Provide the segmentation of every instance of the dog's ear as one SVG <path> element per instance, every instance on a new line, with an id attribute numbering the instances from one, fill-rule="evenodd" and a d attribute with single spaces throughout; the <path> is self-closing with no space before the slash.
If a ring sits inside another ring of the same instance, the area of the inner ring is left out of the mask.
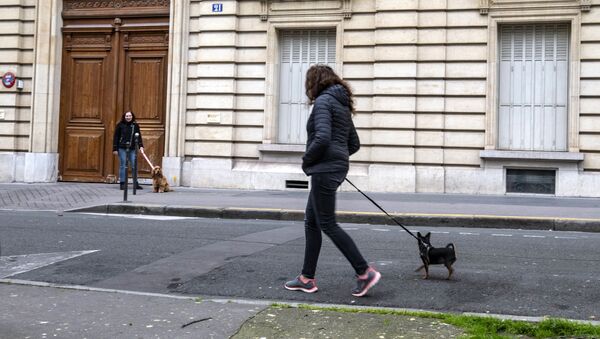
<path id="1" fill-rule="evenodd" d="M 417 232 L 417 236 L 418 238 L 422 238 L 422 236 L 420 232 Z"/>
<path id="2" fill-rule="evenodd" d="M 429 231 L 424 237 L 428 242 L 429 242 L 431 234 Z"/>

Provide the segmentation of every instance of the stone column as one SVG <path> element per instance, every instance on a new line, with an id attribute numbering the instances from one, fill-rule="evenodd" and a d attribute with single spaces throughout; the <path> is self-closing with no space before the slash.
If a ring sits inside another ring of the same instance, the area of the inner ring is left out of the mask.
<path id="1" fill-rule="evenodd" d="M 62 44 L 61 30 L 62 24 L 61 14 L 62 8 L 62 0 L 36 0 L 34 63 L 31 112 L 29 153 L 25 157 L 24 182 L 52 182 L 57 180 L 58 166 L 58 138 L 59 132 L 61 48 Z"/>
<path id="2" fill-rule="evenodd" d="M 167 126 L 165 140 L 165 155 L 162 161 L 164 173 L 172 186 L 179 186 L 181 182 L 182 166 L 184 153 L 186 104 L 187 94 L 187 79 L 188 69 L 187 65 L 188 43 L 189 12 L 190 0 L 179 0 L 177 1 L 171 1 L 170 16 L 170 25 L 169 32 L 170 36 L 169 45 L 169 62 L 167 96 Z"/>

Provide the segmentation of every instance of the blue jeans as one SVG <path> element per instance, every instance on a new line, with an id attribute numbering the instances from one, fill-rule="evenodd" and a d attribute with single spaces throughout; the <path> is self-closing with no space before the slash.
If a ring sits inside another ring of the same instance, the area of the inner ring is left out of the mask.
<path id="1" fill-rule="evenodd" d="M 125 179 L 127 168 L 126 158 L 127 156 L 127 152 L 125 148 L 118 148 L 119 162 L 119 179 L 120 183 L 125 183 Z M 132 169 L 132 173 L 135 169 L 135 166 L 137 166 L 137 149 L 132 149 L 129 153 L 129 164 Z"/>
<path id="2" fill-rule="evenodd" d="M 304 262 L 302 274 L 306 278 L 313 279 L 315 275 L 317 263 L 322 243 L 322 238 L 321 231 L 327 235 L 350 263 L 354 269 L 357 275 L 364 274 L 368 268 L 368 264 L 351 238 L 337 223 L 335 213 L 336 193 L 337 189 L 345 179 L 347 171 L 338 171 L 340 172 L 316 173 L 311 175 L 311 187 L 305 213 L 305 236 L 306 240 Z"/>

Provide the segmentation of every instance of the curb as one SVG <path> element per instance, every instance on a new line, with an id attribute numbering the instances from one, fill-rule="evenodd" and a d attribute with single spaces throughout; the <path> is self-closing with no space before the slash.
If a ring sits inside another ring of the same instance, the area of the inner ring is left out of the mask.
<path id="1" fill-rule="evenodd" d="M 443 214 L 395 214 L 391 214 L 400 223 L 410 226 L 491 228 L 563 231 L 600 232 L 600 219 L 559 218 L 510 216 Z M 256 219 L 290 221 L 304 221 L 304 211 L 284 209 L 217 207 L 167 205 L 137 204 L 107 204 L 69 210 L 68 212 L 80 212 L 114 214 L 137 214 L 232 219 Z M 337 211 L 337 222 L 346 223 L 387 225 L 397 225 L 383 213 L 371 212 Z"/>

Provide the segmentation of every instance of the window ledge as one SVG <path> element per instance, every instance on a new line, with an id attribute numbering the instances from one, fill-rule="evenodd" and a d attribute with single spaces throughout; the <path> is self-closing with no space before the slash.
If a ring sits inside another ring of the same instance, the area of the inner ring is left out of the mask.
<path id="1" fill-rule="evenodd" d="M 295 144 L 262 144 L 257 146 L 260 153 L 260 160 L 270 162 L 295 163 L 301 163 L 301 157 L 305 150 L 305 145 Z"/>
<path id="2" fill-rule="evenodd" d="M 304 153 L 305 149 L 305 145 L 295 144 L 262 144 L 258 146 L 258 150 L 261 152 L 271 152 L 292 153 Z"/>
<path id="3" fill-rule="evenodd" d="M 554 152 L 532 151 L 512 151 L 490 150 L 484 150 L 480 152 L 480 157 L 487 160 L 533 160 L 546 161 L 569 162 L 579 162 L 584 160 L 584 153 L 568 152 Z"/>

